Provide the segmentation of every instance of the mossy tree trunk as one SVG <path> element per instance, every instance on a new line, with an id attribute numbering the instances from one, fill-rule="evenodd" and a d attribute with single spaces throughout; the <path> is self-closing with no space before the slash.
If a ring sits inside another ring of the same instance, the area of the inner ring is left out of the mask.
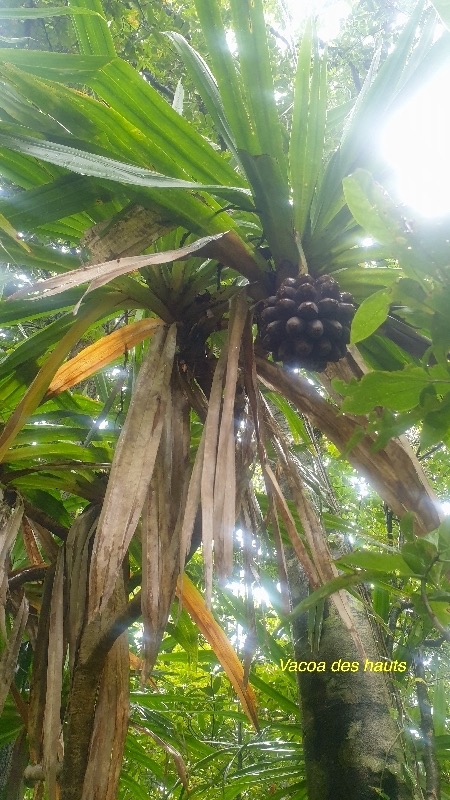
<path id="1" fill-rule="evenodd" d="M 367 670 L 350 636 L 343 626 L 339 616 L 330 601 L 325 608 L 318 652 L 313 652 L 308 641 L 307 622 L 304 616 L 296 619 L 293 624 L 294 655 L 297 662 L 326 662 L 326 669 L 322 672 L 297 672 L 302 718 L 304 753 L 309 800 L 377 800 L 381 797 L 391 800 L 414 800 L 417 796 L 412 782 L 408 780 L 403 736 L 396 720 L 395 698 L 388 684 L 388 674 Z M 362 605 L 354 601 L 353 613 L 359 636 L 369 660 L 376 663 L 383 660 L 375 641 L 370 623 Z M 289 570 L 289 578 L 292 601 L 296 605 L 305 595 L 305 584 L 297 565 L 291 560 Z M 336 663 L 340 661 L 341 668 L 344 661 L 358 663 L 358 670 L 341 671 Z"/>

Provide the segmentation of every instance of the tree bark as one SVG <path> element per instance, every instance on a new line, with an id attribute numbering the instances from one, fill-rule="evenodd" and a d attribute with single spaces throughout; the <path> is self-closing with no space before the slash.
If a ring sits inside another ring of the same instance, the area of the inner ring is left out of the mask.
<path id="1" fill-rule="evenodd" d="M 126 734 L 128 709 L 128 644 L 123 630 L 109 636 L 113 620 L 125 610 L 127 601 L 123 570 L 117 580 L 116 588 L 105 611 L 92 623 L 83 629 L 73 673 L 69 704 L 66 714 L 65 744 L 63 766 L 60 780 L 61 800 L 93 800 L 98 796 L 99 800 L 104 800 L 115 795 L 119 778 L 118 763 L 122 763 L 123 749 Z M 103 725 L 105 729 L 105 748 L 101 751 L 98 732 Z M 99 777 L 104 790 L 96 794 Z M 98 755 L 98 774 L 92 771 Z M 109 710 L 107 700 L 111 700 Z"/>
<path id="2" fill-rule="evenodd" d="M 389 691 L 386 674 L 366 671 L 354 644 L 331 603 L 326 603 L 318 652 L 312 651 L 308 641 L 307 620 L 304 615 L 293 622 L 294 655 L 297 662 L 326 662 L 325 672 L 297 672 L 302 720 L 305 765 L 309 800 L 378 800 L 384 796 L 392 800 L 412 800 L 417 797 L 414 787 L 406 783 L 405 760 L 401 730 L 392 713 L 393 697 Z M 360 604 L 353 600 L 353 612 L 359 635 L 369 660 L 373 662 L 381 660 L 368 618 Z M 305 597 L 307 586 L 295 558 L 288 558 L 288 573 L 292 603 L 296 604 Z M 358 670 L 345 672 L 337 668 L 338 660 L 358 663 Z"/>

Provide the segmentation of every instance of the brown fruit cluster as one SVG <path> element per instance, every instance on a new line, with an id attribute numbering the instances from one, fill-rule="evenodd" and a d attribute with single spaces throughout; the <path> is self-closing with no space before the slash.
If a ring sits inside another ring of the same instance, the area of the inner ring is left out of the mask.
<path id="1" fill-rule="evenodd" d="M 350 327 L 355 311 L 352 294 L 345 292 L 341 292 L 337 281 L 329 275 L 324 275 L 316 279 L 309 275 L 300 275 L 296 278 L 288 278 L 283 281 L 276 295 L 268 297 L 260 314 L 260 336 L 263 347 L 272 353 L 273 361 L 280 361 L 287 367 L 300 367 L 319 372 L 325 369 L 329 362 L 336 362 L 345 356 L 350 338 Z"/>

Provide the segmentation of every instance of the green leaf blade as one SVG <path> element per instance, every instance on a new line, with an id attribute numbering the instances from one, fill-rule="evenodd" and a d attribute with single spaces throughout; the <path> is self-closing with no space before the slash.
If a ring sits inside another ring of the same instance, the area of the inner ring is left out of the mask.
<path id="1" fill-rule="evenodd" d="M 389 290 L 381 290 L 371 295 L 363 301 L 357 310 L 352 322 L 351 331 L 351 343 L 355 344 L 367 338 L 379 328 L 387 318 L 390 306 L 391 296 Z"/>

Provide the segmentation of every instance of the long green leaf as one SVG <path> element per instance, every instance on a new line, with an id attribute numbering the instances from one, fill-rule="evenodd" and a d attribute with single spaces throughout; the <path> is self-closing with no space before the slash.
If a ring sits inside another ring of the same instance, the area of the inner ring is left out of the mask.
<path id="1" fill-rule="evenodd" d="M 80 10 L 84 9 L 96 12 L 96 17 L 90 18 L 79 16 L 74 16 L 74 22 L 81 51 L 86 54 L 91 55 L 104 55 L 115 56 L 115 50 L 112 37 L 105 19 L 103 15 L 103 9 L 100 0 L 69 0 L 69 8 Z"/>
<path id="2" fill-rule="evenodd" d="M 14 448 L 10 449 L 4 457 L 4 463 L 10 464 L 29 460 L 34 464 L 36 459 L 42 459 L 49 460 L 49 469 L 52 467 L 51 460 L 57 458 L 61 460 L 62 458 L 89 463 L 107 462 L 111 460 L 112 454 L 110 449 L 97 447 L 87 448 L 78 445 L 66 443 L 54 443 L 50 444 L 39 444 Z"/>
<path id="3" fill-rule="evenodd" d="M 166 32 L 166 36 L 170 39 L 184 63 L 189 76 L 195 85 L 209 113 L 218 132 L 233 155 L 238 159 L 238 155 L 234 138 L 228 123 L 222 101 L 218 89 L 216 81 L 206 62 L 202 57 L 186 40 L 182 35 L 176 32 Z"/>
<path id="4" fill-rule="evenodd" d="M 296 231 L 303 237 L 305 228 L 309 227 L 310 209 L 322 163 L 325 133 L 327 96 L 326 91 L 326 65 L 323 58 L 319 57 L 316 34 L 310 21 L 306 28 L 300 47 L 295 86 L 294 104 L 289 152 L 290 172 L 294 205 L 294 218 Z"/>
<path id="5" fill-rule="evenodd" d="M 386 111 L 398 93 L 407 62 L 416 39 L 418 26 L 423 10 L 423 1 L 417 4 L 400 36 L 396 45 L 374 78 L 373 73 L 377 67 L 375 62 L 373 71 L 367 79 L 362 92 L 355 105 L 341 143 L 340 161 L 343 176 L 351 170 L 356 160 L 361 160 L 361 153 L 368 166 L 373 157 L 373 150 L 369 143 L 373 141 L 374 133 L 380 126 L 380 121 L 385 117 Z"/>
<path id="6" fill-rule="evenodd" d="M 275 262 L 280 265 L 285 259 L 292 263 L 294 274 L 298 267 L 300 259 L 298 247 L 295 236 L 293 215 L 286 183 L 283 178 L 278 163 L 271 157 L 267 155 L 252 156 L 249 152 L 239 151 L 240 158 L 252 186 L 256 207 L 263 226 L 263 230 Z"/>
<path id="7" fill-rule="evenodd" d="M 31 73 L 59 81 L 63 80 L 72 85 L 87 83 L 108 105 L 116 114 L 115 120 L 110 119 L 113 127 L 125 128 L 128 141 L 134 132 L 135 140 L 135 161 L 139 163 L 142 149 L 153 152 L 149 163 L 160 169 L 181 178 L 184 170 L 185 175 L 204 183 L 223 183 L 227 185 L 245 185 L 244 181 L 192 126 L 182 117 L 127 63 L 117 58 L 111 58 L 107 61 L 85 56 L 75 57 L 69 55 L 71 69 L 64 69 L 64 61 L 52 58 L 55 54 L 44 53 L 38 61 L 24 51 L 14 51 L 15 63 Z M 93 109 L 95 101 L 72 92 L 71 105 Z M 99 123 L 108 111 L 97 107 Z M 9 61 L 8 51 L 2 50 L 3 60 Z M 46 101 L 54 104 L 55 98 L 50 94 Z M 103 126 L 107 136 L 109 126 L 104 119 Z M 49 64 L 46 73 L 42 75 L 42 66 Z M 93 65 L 91 70 L 84 68 L 89 64 Z M 55 83 L 53 91 L 60 93 Z M 77 65 L 77 57 L 80 61 L 80 70 Z M 113 138 L 119 134 L 112 133 Z"/>
<path id="8" fill-rule="evenodd" d="M 222 19 L 218 0 L 195 0 L 195 4 L 204 37 L 207 45 L 213 73 L 217 81 L 220 94 L 229 125 L 239 149 L 244 149 L 251 153 L 256 153 L 260 152 L 258 137 L 253 129 L 236 67 L 228 45 L 225 28 Z"/>
<path id="9" fill-rule="evenodd" d="M 91 153 L 86 152 L 52 142 L 26 137 L 16 137 L 0 134 L 0 144 L 13 150 L 24 153 L 60 166 L 79 174 L 89 175 L 116 182 L 136 186 L 152 188 L 193 189 L 211 191 L 239 203 L 245 202 L 249 195 L 249 189 L 216 185 L 203 185 L 170 177 L 138 167 Z"/>
<path id="10" fill-rule="evenodd" d="M 100 97 L 132 124 L 133 124 L 174 159 L 175 163 L 180 162 L 189 176 L 202 183 L 245 186 L 245 182 L 194 128 L 189 122 L 182 117 L 127 63 L 118 58 L 103 67 L 91 84 Z"/>
<path id="11" fill-rule="evenodd" d="M 42 79 L 10 65 L 4 65 L 1 71 L 5 79 L 16 91 L 13 95 L 13 102 L 6 103 L 8 96 L 5 92 L 0 98 L 0 102 L 18 122 L 29 127 L 31 132 L 37 131 L 59 143 L 84 149 L 74 138 L 80 142 L 86 142 L 86 149 L 97 149 L 98 154 L 117 157 L 141 166 L 156 165 L 159 170 L 166 171 L 175 178 L 187 179 L 191 177 L 181 163 L 177 163 L 167 151 L 167 144 L 155 141 L 147 136 L 127 119 L 112 108 L 87 95 L 56 82 Z M 35 109 L 34 113 L 30 112 L 29 96 L 33 98 Z M 24 100 L 20 104 L 20 94 Z M 47 114 L 41 113 L 44 107 Z"/>
<path id="12" fill-rule="evenodd" d="M 111 56 L 96 56 L 68 54 L 11 48 L 0 48 L 0 62 L 13 64 L 39 77 L 50 80 L 59 80 L 69 83 L 76 81 L 77 85 L 88 83 L 98 72 L 104 66 L 111 60 Z"/>
<path id="13" fill-rule="evenodd" d="M 239 56 L 241 90 L 244 94 L 246 106 L 249 110 L 250 119 L 260 143 L 260 153 L 268 155 L 277 163 L 285 184 L 287 180 L 287 168 L 283 145 L 282 131 L 275 100 L 274 88 L 263 7 L 261 0 L 231 0 L 231 8 Z"/>
<path id="14" fill-rule="evenodd" d="M 0 199 L 0 209 L 19 230 L 36 230 L 51 222 L 69 217 L 85 210 L 94 210 L 95 206 L 108 201 L 113 197 L 112 191 L 105 188 L 100 184 L 80 175 L 66 175 L 55 180 L 19 194 L 10 199 Z M 51 260 L 54 264 L 58 254 L 56 250 Z"/>
<path id="15" fill-rule="evenodd" d="M 25 8 L 21 7 L 15 8 L 8 8 L 0 9 L 0 19 L 37 19 L 61 16 L 70 16 L 83 15 L 98 16 L 103 18 L 101 13 L 87 8 L 77 8 L 55 7 L 48 6 L 39 8 Z"/>

